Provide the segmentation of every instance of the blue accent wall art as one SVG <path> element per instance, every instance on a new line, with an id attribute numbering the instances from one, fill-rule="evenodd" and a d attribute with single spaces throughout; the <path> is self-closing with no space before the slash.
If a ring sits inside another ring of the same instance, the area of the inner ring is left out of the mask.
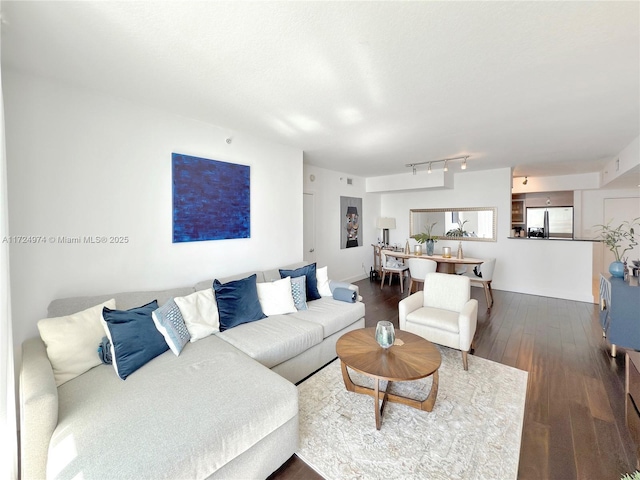
<path id="1" fill-rule="evenodd" d="M 242 165 L 172 153 L 173 213 L 173 243 L 227 239 L 250 238 L 250 167 Z"/>

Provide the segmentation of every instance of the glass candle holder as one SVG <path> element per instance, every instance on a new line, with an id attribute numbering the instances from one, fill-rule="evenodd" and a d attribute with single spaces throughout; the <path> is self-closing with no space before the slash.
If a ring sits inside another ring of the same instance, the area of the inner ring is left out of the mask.
<path id="1" fill-rule="evenodd" d="M 388 321 L 378 321 L 376 329 L 376 341 L 381 347 L 386 349 L 393 345 L 395 341 L 395 334 L 394 327 L 392 323 Z"/>
<path id="2" fill-rule="evenodd" d="M 449 247 L 443 247 L 442 253 L 442 257 L 445 258 L 451 258 L 451 248 Z"/>
<path id="3" fill-rule="evenodd" d="M 418 244 L 414 246 L 414 255 L 422 255 L 422 246 L 419 244 Z"/>

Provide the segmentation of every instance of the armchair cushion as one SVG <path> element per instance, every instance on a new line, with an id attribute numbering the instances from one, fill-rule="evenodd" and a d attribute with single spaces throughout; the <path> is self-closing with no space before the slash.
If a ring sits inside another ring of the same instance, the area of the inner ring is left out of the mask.
<path id="1" fill-rule="evenodd" d="M 428 307 L 423 307 L 414 311 L 407 315 L 406 320 L 413 323 L 428 327 L 432 327 L 454 333 L 459 333 L 460 329 L 459 324 L 459 314 L 456 312 Z"/>

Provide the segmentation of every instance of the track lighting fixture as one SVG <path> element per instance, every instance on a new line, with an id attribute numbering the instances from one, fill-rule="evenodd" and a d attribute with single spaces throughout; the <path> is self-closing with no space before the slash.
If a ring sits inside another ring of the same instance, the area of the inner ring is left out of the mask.
<path id="1" fill-rule="evenodd" d="M 523 185 L 527 185 L 528 181 L 528 177 L 525 177 L 524 181 L 522 183 Z"/>
<path id="2" fill-rule="evenodd" d="M 467 159 L 471 156 L 466 155 L 464 156 L 436 160 L 420 162 L 405 164 L 406 167 L 411 167 L 413 175 L 416 175 L 417 171 L 417 166 L 428 164 L 427 174 L 432 172 L 432 164 L 443 162 L 444 166 L 443 171 L 448 172 L 449 170 L 448 165 L 448 161 L 463 160 L 461 167 L 464 171 L 467 167 Z"/>

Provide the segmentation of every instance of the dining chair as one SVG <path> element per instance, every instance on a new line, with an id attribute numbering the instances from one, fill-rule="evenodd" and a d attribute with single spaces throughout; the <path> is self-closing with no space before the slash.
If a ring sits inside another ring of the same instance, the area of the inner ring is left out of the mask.
<path id="1" fill-rule="evenodd" d="M 395 262 L 387 262 L 385 251 L 381 251 L 381 261 L 382 271 L 381 288 L 383 287 L 385 279 L 386 274 L 389 273 L 389 285 L 391 285 L 392 278 L 394 273 L 398 274 L 400 283 L 401 293 L 403 293 L 403 277 L 409 272 L 409 266 Z"/>
<path id="2" fill-rule="evenodd" d="M 470 267 L 463 276 L 469 277 L 472 284 L 481 285 L 484 289 L 488 310 L 493 306 L 493 298 L 491 284 L 496 262 L 496 258 L 491 258 L 472 269 Z"/>
<path id="3" fill-rule="evenodd" d="M 437 268 L 437 262 L 429 259 L 410 258 L 407 260 L 410 276 L 410 281 L 408 289 L 410 295 L 413 291 L 413 284 L 415 283 L 424 284 L 426 274 L 432 272 L 436 272 Z"/>

